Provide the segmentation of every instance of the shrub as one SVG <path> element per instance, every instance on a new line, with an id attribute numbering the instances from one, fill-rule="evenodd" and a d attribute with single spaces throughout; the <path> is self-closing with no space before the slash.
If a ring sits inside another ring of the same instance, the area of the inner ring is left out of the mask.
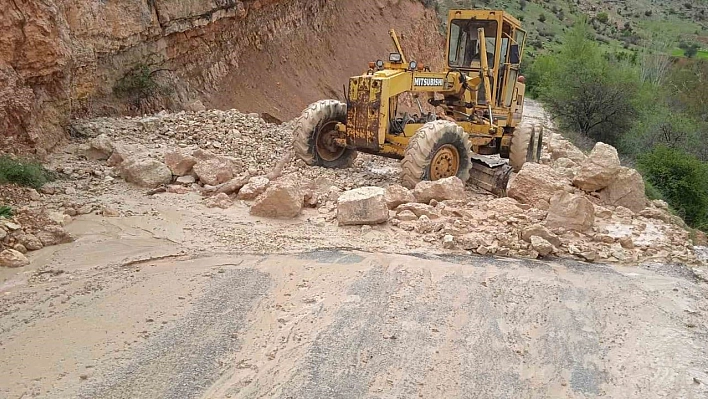
<path id="1" fill-rule="evenodd" d="M 27 186 L 38 189 L 46 183 L 55 179 L 53 175 L 40 164 L 34 161 L 18 159 L 4 155 L 0 157 L 0 183 L 13 183 L 18 185 Z"/>
<path id="2" fill-rule="evenodd" d="M 11 207 L 3 205 L 0 205 L 0 218 L 8 218 L 12 217 L 13 214 L 12 209 Z"/>
<path id="3" fill-rule="evenodd" d="M 663 146 L 659 146 L 638 158 L 638 166 L 644 173 L 645 178 L 648 183 L 660 191 L 664 198 L 691 227 L 708 228 L 708 164 L 701 162 L 696 158 L 682 151 Z"/>
<path id="4" fill-rule="evenodd" d="M 645 178 L 645 194 L 649 200 L 664 200 L 664 198 L 661 192 L 655 187 Z"/>
<path id="5" fill-rule="evenodd" d="M 136 106 L 139 106 L 142 101 L 156 94 L 168 94 L 170 90 L 157 82 L 155 79 L 155 74 L 163 69 L 152 70 L 148 65 L 140 63 L 136 65 L 121 78 L 116 82 L 113 88 L 113 93 L 119 98 L 126 99 Z"/>
<path id="6" fill-rule="evenodd" d="M 546 19 L 547 19 L 545 14 L 541 13 L 538 18 L 539 22 L 543 22 L 542 23 L 546 21 Z"/>
<path id="7" fill-rule="evenodd" d="M 604 24 L 608 23 L 609 19 L 609 15 L 605 12 L 602 12 L 597 15 L 596 19 L 600 22 Z"/>

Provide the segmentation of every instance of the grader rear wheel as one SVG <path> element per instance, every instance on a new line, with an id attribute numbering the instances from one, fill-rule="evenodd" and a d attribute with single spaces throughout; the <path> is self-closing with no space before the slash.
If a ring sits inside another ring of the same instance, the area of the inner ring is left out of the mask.
<path id="1" fill-rule="evenodd" d="M 408 143 L 402 163 L 402 182 L 405 187 L 413 188 L 419 182 L 425 180 L 437 180 L 452 176 L 456 176 L 465 182 L 469 179 L 471 163 L 470 159 L 472 151 L 466 134 L 462 128 L 453 122 L 439 120 L 427 123 L 417 131 Z"/>
<path id="2" fill-rule="evenodd" d="M 310 105 L 294 123 L 293 140 L 293 146 L 295 155 L 309 165 L 320 166 L 331 168 L 346 168 L 351 166 L 357 155 L 355 150 L 337 146 L 333 140 L 339 136 L 335 126 L 340 122 L 346 123 L 347 112 L 346 104 L 335 100 L 322 100 Z"/>
<path id="3" fill-rule="evenodd" d="M 538 162 L 540 158 L 542 146 L 543 134 L 543 129 L 535 125 L 520 125 L 514 131 L 509 152 L 509 162 L 515 172 L 519 172 L 525 162 Z"/>

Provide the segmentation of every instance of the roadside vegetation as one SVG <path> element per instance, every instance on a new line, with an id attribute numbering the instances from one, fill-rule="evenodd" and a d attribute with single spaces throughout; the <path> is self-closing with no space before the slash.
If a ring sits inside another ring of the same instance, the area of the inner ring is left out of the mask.
<path id="1" fill-rule="evenodd" d="M 4 205 L 0 205 L 0 219 L 4 218 L 8 218 L 12 217 L 13 213 L 12 208 L 9 206 Z"/>
<path id="2" fill-rule="evenodd" d="M 38 189 L 48 182 L 54 180 L 53 174 L 46 169 L 39 163 L 31 160 L 27 160 L 11 157 L 7 155 L 0 155 L 0 184 L 13 184 L 30 187 Z"/>
<path id="3" fill-rule="evenodd" d="M 580 19 L 563 37 L 562 44 L 556 50 L 538 57 L 528 71 L 529 92 L 544 104 L 563 130 L 574 133 L 581 143 L 601 141 L 615 146 L 625 161 L 633 164 L 642 172 L 647 183 L 647 194 L 652 198 L 662 198 L 692 227 L 708 231 L 708 62 L 697 57 L 683 58 L 670 57 L 671 47 L 655 45 L 636 52 L 608 51 L 594 38 L 592 24 Z"/>
<path id="4" fill-rule="evenodd" d="M 113 88 L 113 92 L 116 97 L 126 100 L 133 106 L 139 108 L 142 102 L 148 100 L 151 96 L 158 95 L 166 95 L 171 93 L 169 88 L 159 83 L 156 79 L 156 73 L 163 71 L 165 69 L 153 69 L 148 65 L 143 63 L 139 63 L 132 68 L 121 78 L 116 82 Z"/>
<path id="5" fill-rule="evenodd" d="M 527 94 L 541 101 L 567 135 L 581 148 L 588 149 L 599 140 L 617 148 L 624 163 L 636 168 L 643 174 L 649 198 L 666 200 L 676 214 L 682 217 L 691 226 L 708 232 L 708 3 L 679 0 L 628 0 L 620 2 L 600 2 L 583 0 L 421 0 L 425 5 L 438 11 L 442 24 L 446 25 L 447 11 L 452 8 L 472 8 L 501 9 L 517 17 L 528 32 L 521 72 L 527 77 Z"/>
<path id="6" fill-rule="evenodd" d="M 444 30 L 448 10 L 454 8 L 472 8 L 501 9 L 518 18 L 528 33 L 522 69 L 524 73 L 533 60 L 544 54 L 556 51 L 563 43 L 564 36 L 574 25 L 577 21 L 585 19 L 590 26 L 593 40 L 606 52 L 624 52 L 632 54 L 642 53 L 649 43 L 660 41 L 671 45 L 661 51 L 673 56 L 702 59 L 708 59 L 708 2 L 700 2 L 681 0 L 625 0 L 616 2 L 585 0 L 420 0 L 427 6 L 438 10 Z"/>
<path id="7" fill-rule="evenodd" d="M 666 0 L 659 2 L 652 0 L 624 0 L 620 2 L 601 2 L 588 0 L 420 0 L 425 6 L 439 10 L 442 21 L 446 19 L 448 10 L 452 8 L 480 8 L 505 10 L 519 19 L 529 33 L 529 39 L 534 51 L 551 48 L 561 42 L 561 36 L 579 19 L 586 18 L 593 28 L 595 39 L 606 47 L 630 49 L 640 49 L 643 45 L 642 41 L 656 34 L 676 44 L 675 48 L 680 50 L 695 45 L 698 50 L 706 50 L 708 34 L 705 27 L 708 20 L 708 3 L 682 0 Z"/>

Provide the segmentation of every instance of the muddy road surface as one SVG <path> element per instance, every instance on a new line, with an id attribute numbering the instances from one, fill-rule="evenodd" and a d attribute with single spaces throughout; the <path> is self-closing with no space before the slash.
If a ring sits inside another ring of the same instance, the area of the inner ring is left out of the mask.
<path id="1" fill-rule="evenodd" d="M 216 208 L 191 185 L 153 196 L 114 177 L 108 165 L 78 157 L 75 142 L 51 161 L 66 177 L 55 184 L 55 193 L 34 204 L 76 216 L 65 228 L 76 240 L 29 252 L 30 265 L 16 269 L 0 268 L 0 399 L 57 398 L 85 399 L 360 398 L 708 398 L 708 287 L 706 269 L 670 264 L 669 253 L 638 263 L 625 256 L 622 265 L 591 264 L 552 258 L 540 262 L 527 252 L 525 259 L 473 255 L 500 248 L 495 241 L 466 250 L 445 248 L 442 234 L 479 234 L 520 245 L 520 234 L 539 213 L 508 205 L 502 209 L 485 210 L 492 197 L 467 189 L 470 202 L 481 207 L 432 232 L 421 215 L 411 232 L 391 223 L 374 226 L 337 226 L 335 204 L 328 196 L 293 220 L 254 218 L 244 200 Z M 288 166 L 295 179 L 318 179 L 329 192 L 398 182 L 398 163 L 364 156 L 358 166 L 344 171 Z M 240 156 L 257 166 L 254 176 L 272 164 L 267 148 L 281 148 L 286 132 L 272 126 L 270 147 L 262 147 L 261 123 L 236 114 L 246 141 L 223 141 L 223 150 L 260 148 L 261 153 Z M 665 240 L 640 241 L 639 253 L 688 250 L 687 242 L 666 221 Z M 128 119 L 90 122 L 120 143 L 137 137 Z M 659 221 L 608 213 L 603 221 L 648 231 Z M 142 143 L 161 153 L 174 143 L 153 131 Z M 208 112 L 195 115 L 199 132 L 218 132 Z M 597 236 L 563 235 L 565 250 L 580 240 L 598 246 Z M 549 126 L 547 118 L 537 103 L 529 103 L 524 113 Z M 195 121 L 166 116 L 184 130 Z M 612 249 L 623 254 L 626 243 Z M 119 129 L 113 123 L 130 125 Z"/>
<path id="2" fill-rule="evenodd" d="M 121 240 L 83 240 L 57 247 L 45 255 L 48 266 L 5 278 L 0 289 L 3 309 L 0 320 L 0 398 L 465 398 L 543 398 L 547 397 L 708 398 L 708 307 L 706 283 L 680 268 L 652 266 L 632 268 L 561 262 L 544 262 L 473 256 L 455 257 L 389 255 L 329 250 L 267 256 L 232 253 L 188 255 L 167 241 L 137 236 Z"/>

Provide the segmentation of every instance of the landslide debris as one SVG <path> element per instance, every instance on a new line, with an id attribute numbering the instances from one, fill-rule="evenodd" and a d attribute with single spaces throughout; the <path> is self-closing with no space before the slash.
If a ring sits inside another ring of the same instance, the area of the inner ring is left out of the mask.
<path id="1" fill-rule="evenodd" d="M 159 211 L 144 211 L 155 197 L 164 206 L 183 206 L 207 215 L 190 228 L 195 235 L 208 235 L 213 246 L 250 251 L 294 250 L 336 246 L 354 247 L 367 250 L 420 251 L 527 257 L 555 256 L 580 260 L 634 264 L 645 262 L 677 262 L 695 264 L 699 262 L 685 225 L 660 201 L 648 201 L 643 195 L 643 183 L 634 170 L 618 166 L 612 148 L 600 142 L 588 157 L 561 136 L 552 132 L 546 139 L 541 164 L 527 164 L 509 181 L 509 197 L 497 198 L 453 177 L 437 182 L 422 182 L 411 191 L 401 187 L 399 162 L 362 154 L 349 170 L 310 167 L 290 155 L 291 131 L 290 124 L 269 124 L 255 114 L 210 110 L 139 117 L 105 118 L 75 121 L 73 128 L 90 139 L 73 143 L 52 158 L 50 166 L 61 178 L 43 190 L 42 199 L 47 209 L 63 217 L 89 213 L 111 217 L 144 214 L 159 217 Z M 13 241 L 3 241 L 3 248 L 11 248 L 22 239 L 19 234 L 7 234 Z M 610 176 L 601 169 L 610 166 L 617 170 Z M 38 242 L 24 237 L 23 241 L 33 247 Z M 189 238 L 181 244 L 190 247 Z"/>

